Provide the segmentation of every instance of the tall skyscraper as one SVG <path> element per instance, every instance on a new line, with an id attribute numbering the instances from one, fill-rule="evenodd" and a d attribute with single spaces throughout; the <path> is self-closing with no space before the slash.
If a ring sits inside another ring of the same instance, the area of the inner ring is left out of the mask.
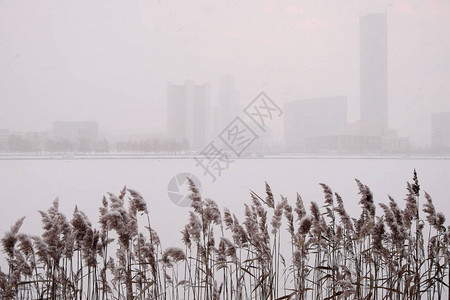
<path id="1" fill-rule="evenodd" d="M 191 81 L 186 81 L 184 85 L 176 85 L 169 82 L 168 89 L 168 137 L 178 142 L 188 141 L 190 149 L 198 149 L 204 147 L 209 136 L 210 124 L 210 93 L 210 85 L 206 83 L 202 85 L 196 85 Z"/>
<path id="2" fill-rule="evenodd" d="M 375 13 L 360 17 L 360 100 L 361 121 L 377 127 L 388 128 L 388 109 L 387 68 L 387 26 L 386 15 L 382 13 Z"/>

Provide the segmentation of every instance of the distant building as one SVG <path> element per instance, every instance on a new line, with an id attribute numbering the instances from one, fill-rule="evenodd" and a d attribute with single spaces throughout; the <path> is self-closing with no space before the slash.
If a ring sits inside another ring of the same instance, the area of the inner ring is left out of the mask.
<path id="1" fill-rule="evenodd" d="M 321 152 L 341 154 L 395 154 L 404 153 L 409 151 L 409 138 L 398 137 L 397 132 L 383 127 L 376 126 L 361 122 L 355 122 L 357 123 L 350 124 L 339 134 L 324 136 L 320 136 L 308 138 L 306 142 L 306 147 L 308 152 Z"/>
<path id="2" fill-rule="evenodd" d="M 433 149 L 440 151 L 446 150 L 450 150 L 450 112 L 445 112 L 441 113 L 435 113 L 431 115 L 432 140 L 431 144 Z"/>
<path id="3" fill-rule="evenodd" d="M 344 96 L 337 96 L 335 97 L 328 97 L 300 100 L 286 103 L 284 107 L 285 118 L 285 141 L 287 150 L 306 150 L 306 142 L 308 138 L 318 137 L 339 134 L 344 129 L 347 124 L 347 98 Z"/>
<path id="4" fill-rule="evenodd" d="M 67 142 L 71 144 L 77 149 L 81 151 L 88 151 L 93 150 L 95 144 L 98 140 L 99 136 L 99 126 L 97 122 L 81 122 L 63 121 L 53 122 L 52 131 L 52 138 L 58 141 L 62 141 Z"/>
<path id="5" fill-rule="evenodd" d="M 258 134 L 257 138 L 253 141 L 245 152 L 247 154 L 260 154 L 269 153 L 273 151 L 274 146 L 273 137 L 273 133 L 271 129 L 272 128 L 265 128 L 267 129 L 263 132 L 258 132 Z"/>
<path id="6" fill-rule="evenodd" d="M 360 18 L 360 109 L 361 121 L 347 125 L 347 108 L 344 96 L 339 99 L 331 98 L 314 99 L 302 102 L 293 102 L 285 105 L 285 133 L 287 150 L 297 149 L 309 152 L 326 152 L 368 154 L 386 154 L 403 153 L 409 151 L 409 140 L 398 136 L 396 131 L 388 128 L 388 85 L 387 62 L 387 25 L 386 14 L 379 13 L 365 15 Z"/>
<path id="7" fill-rule="evenodd" d="M 182 142 L 187 141 L 191 149 L 199 149 L 205 146 L 210 134 L 211 123 L 210 114 L 211 107 L 210 100 L 210 85 L 206 83 L 202 85 L 196 85 L 191 81 L 186 81 L 185 85 L 176 85 L 169 82 L 168 89 L 168 108 L 167 112 L 168 128 L 168 137 L 178 142 Z"/>
<path id="8" fill-rule="evenodd" d="M 388 86 L 387 63 L 387 26 L 386 15 L 381 13 L 363 15 L 360 19 L 360 99 L 361 103 L 360 107 L 361 121 L 375 126 L 388 128 Z"/>
<path id="9" fill-rule="evenodd" d="M 239 111 L 238 96 L 237 92 L 235 88 L 233 76 L 223 74 L 220 79 L 220 85 L 216 103 L 215 102 L 214 108 L 213 127 L 214 135 L 220 134 L 226 127 L 231 122 L 238 116 Z"/>

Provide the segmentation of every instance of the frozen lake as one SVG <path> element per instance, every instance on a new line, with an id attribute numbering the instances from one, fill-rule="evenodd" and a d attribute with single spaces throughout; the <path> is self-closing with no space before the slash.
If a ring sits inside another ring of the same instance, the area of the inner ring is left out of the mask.
<path id="1" fill-rule="evenodd" d="M 214 183 L 197 165 L 194 159 L 154 159 L 145 159 L 15 160 L 0 160 L 0 178 L 1 182 L 0 195 L 1 208 L 0 217 L 0 231 L 2 235 L 20 217 L 27 216 L 22 231 L 37 234 L 41 232 L 40 216 L 37 211 L 47 209 L 57 196 L 60 200 L 60 208 L 70 219 L 75 205 L 80 209 L 86 212 L 93 223 L 97 222 L 98 210 L 103 196 L 110 192 L 118 194 L 124 185 L 140 192 L 148 203 L 152 225 L 161 236 L 164 247 L 180 245 L 180 231 L 188 219 L 187 208 L 177 206 L 170 201 L 167 192 L 168 184 L 172 177 L 179 173 L 188 172 L 197 176 L 202 184 L 203 196 L 214 199 L 221 207 L 228 207 L 240 217 L 243 213 L 243 203 L 250 200 L 249 193 L 250 189 L 264 197 L 264 180 L 269 183 L 277 200 L 280 194 L 287 196 L 291 204 L 295 203 L 296 191 L 301 194 L 306 204 L 315 201 L 322 205 L 323 197 L 320 182 L 326 183 L 343 197 L 345 206 L 352 216 L 359 216 L 358 203 L 359 199 L 358 190 L 353 178 L 357 178 L 371 188 L 376 202 L 386 201 L 388 193 L 398 201 L 403 208 L 406 191 L 406 182 L 412 180 L 413 168 L 417 170 L 421 187 L 432 196 L 437 210 L 445 213 L 449 212 L 450 161 L 446 159 L 387 159 L 383 158 L 365 159 L 350 158 L 240 159 L 233 162 Z"/>

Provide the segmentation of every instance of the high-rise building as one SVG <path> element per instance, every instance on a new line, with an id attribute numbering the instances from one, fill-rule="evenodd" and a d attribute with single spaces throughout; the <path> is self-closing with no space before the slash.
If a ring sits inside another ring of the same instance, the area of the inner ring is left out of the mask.
<path id="1" fill-rule="evenodd" d="M 220 85 L 217 100 L 214 107 L 214 111 L 213 126 L 214 134 L 220 134 L 233 119 L 237 117 L 239 112 L 238 97 L 236 89 L 235 90 L 234 80 L 232 76 L 225 74 L 223 74 L 220 79 Z"/>
<path id="2" fill-rule="evenodd" d="M 210 85 L 206 83 L 202 85 L 196 85 L 191 81 L 186 81 L 184 85 L 176 85 L 169 82 L 168 89 L 168 110 L 167 114 L 168 118 L 168 137 L 178 142 L 188 142 L 191 149 L 198 149 L 204 147 L 210 134 L 210 109 Z"/>
<path id="3" fill-rule="evenodd" d="M 360 103 L 361 121 L 371 125 L 383 128 L 388 128 L 388 108 L 387 67 L 387 27 L 386 14 L 380 13 L 364 15 L 360 19 Z"/>
<path id="4" fill-rule="evenodd" d="M 344 129 L 347 124 L 347 98 L 344 96 L 337 96 L 335 97 L 326 97 L 301 100 L 286 103 L 284 107 L 285 117 L 285 139 L 287 150 L 306 150 L 306 141 L 308 138 L 338 134 Z"/>

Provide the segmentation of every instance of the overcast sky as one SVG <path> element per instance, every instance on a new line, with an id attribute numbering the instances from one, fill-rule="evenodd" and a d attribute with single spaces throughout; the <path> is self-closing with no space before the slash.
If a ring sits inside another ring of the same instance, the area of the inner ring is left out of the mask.
<path id="1" fill-rule="evenodd" d="M 165 133 L 167 82 L 181 83 L 189 79 L 199 82 L 211 82 L 213 98 L 216 94 L 220 73 L 227 73 L 233 76 L 243 105 L 263 90 L 278 103 L 309 97 L 340 95 L 348 95 L 350 120 L 359 120 L 359 16 L 371 12 L 386 11 L 388 20 L 388 41 L 390 125 L 405 136 L 410 136 L 413 142 L 424 143 L 429 142 L 430 112 L 450 111 L 450 6 L 449 0 L 371 1 L 352 0 L 266 1 L 200 1 L 62 0 L 44 1 L 0 0 L 0 127 L 12 130 L 48 130 L 54 120 L 97 120 L 104 131 Z"/>

